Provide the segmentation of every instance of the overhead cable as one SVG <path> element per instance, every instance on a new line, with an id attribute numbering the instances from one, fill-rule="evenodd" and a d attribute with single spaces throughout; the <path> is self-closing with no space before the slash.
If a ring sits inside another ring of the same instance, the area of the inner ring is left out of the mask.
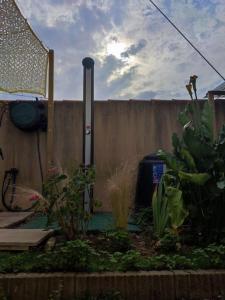
<path id="1" fill-rule="evenodd" d="M 207 63 L 225 82 L 225 78 L 213 65 L 197 48 L 185 35 L 169 18 L 152 0 L 149 0 L 150 3 L 162 14 L 165 18 L 176 30 L 191 46 Z"/>

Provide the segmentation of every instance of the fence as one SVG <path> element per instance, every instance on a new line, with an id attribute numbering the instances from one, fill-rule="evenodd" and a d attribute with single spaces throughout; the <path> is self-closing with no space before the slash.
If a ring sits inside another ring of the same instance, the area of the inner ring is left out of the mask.
<path id="1" fill-rule="evenodd" d="M 171 150 L 171 136 L 173 132 L 181 132 L 181 128 L 177 121 L 177 115 L 185 106 L 187 101 L 172 100 L 168 101 L 160 100 L 142 101 L 129 100 L 131 101 L 95 101 L 95 160 L 97 176 L 95 191 L 95 195 L 102 203 L 101 210 L 106 211 L 110 210 L 110 206 L 105 189 L 105 185 L 108 178 L 119 165 L 124 162 L 133 163 L 137 165 L 138 161 L 145 155 L 156 152 L 160 148 L 167 150 Z M 19 169 L 18 184 L 24 186 L 30 187 L 36 190 L 40 190 L 41 186 L 41 179 L 38 161 L 37 146 L 37 138 L 36 133 L 25 133 L 14 127 L 7 113 L 3 119 L 2 125 L 0 129 L 0 146 L 2 147 L 5 158 L 0 164 L 0 179 L 2 183 L 4 171 L 13 167 Z M 64 169 L 71 168 L 72 165 L 81 163 L 82 159 L 82 133 L 83 119 L 82 102 L 76 101 L 55 101 L 55 130 L 54 153 L 56 162 Z M 219 129 L 225 120 L 225 100 L 216 100 L 216 125 Z M 42 161 L 44 168 L 46 164 L 46 133 L 42 132 L 40 135 L 40 142 Z"/>

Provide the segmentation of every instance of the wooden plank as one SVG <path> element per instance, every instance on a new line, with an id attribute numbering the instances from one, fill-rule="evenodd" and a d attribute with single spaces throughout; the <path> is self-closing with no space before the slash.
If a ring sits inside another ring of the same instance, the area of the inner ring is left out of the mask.
<path id="1" fill-rule="evenodd" d="M 8 228 L 13 227 L 22 223 L 27 219 L 31 217 L 34 213 L 35 212 L 0 212 L 0 228 Z"/>
<path id="2" fill-rule="evenodd" d="M 21 250 L 27 250 L 31 247 L 33 247 L 37 246 L 43 241 L 53 234 L 54 230 L 31 229 L 30 229 L 0 229 L 0 250 L 9 250 L 11 251 L 16 250 L 14 251 Z"/>
<path id="3" fill-rule="evenodd" d="M 48 176 L 48 171 L 54 164 L 53 150 L 54 136 L 53 130 L 54 126 L 54 50 L 49 50 L 49 70 L 48 75 L 49 73 L 48 84 L 48 119 L 47 138 L 47 165 L 46 172 L 47 172 L 46 176 Z"/>

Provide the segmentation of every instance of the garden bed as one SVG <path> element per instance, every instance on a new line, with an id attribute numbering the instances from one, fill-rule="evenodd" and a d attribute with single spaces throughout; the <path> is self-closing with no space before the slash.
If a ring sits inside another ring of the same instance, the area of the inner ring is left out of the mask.
<path id="1" fill-rule="evenodd" d="M 10 296 L 9 298 L 3 298 L 1 299 L 22 300 L 39 300 L 60 299 L 64 300 L 77 299 L 99 299 L 94 297 L 102 293 L 115 290 L 120 292 L 121 297 L 98 298 L 103 299 L 155 300 L 171 300 L 175 299 L 178 300 L 185 299 L 189 300 L 193 299 L 197 300 L 210 299 L 224 299 L 225 291 L 225 270 L 209 270 L 207 271 L 172 271 L 142 272 L 114 273 L 95 273 L 91 274 L 69 273 L 63 273 L 35 274 L 31 273 L 25 274 L 12 274 L 0 275 L 0 285 L 5 294 L 5 297 Z M 87 292 L 93 296 L 93 297 L 79 298 Z"/>

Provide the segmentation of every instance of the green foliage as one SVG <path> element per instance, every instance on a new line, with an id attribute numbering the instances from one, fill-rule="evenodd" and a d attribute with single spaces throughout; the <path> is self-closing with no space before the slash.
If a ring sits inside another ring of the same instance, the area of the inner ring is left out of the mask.
<path id="1" fill-rule="evenodd" d="M 179 120 L 184 129 L 181 138 L 174 134 L 172 138 L 173 146 L 173 153 L 167 153 L 161 150 L 158 152 L 158 156 L 164 161 L 167 167 L 166 175 L 167 177 L 167 186 L 176 187 L 181 191 L 185 209 L 189 214 L 189 224 L 193 230 L 199 232 L 209 241 L 219 240 L 222 230 L 225 226 L 225 220 L 224 216 L 225 206 L 225 126 L 223 126 L 218 138 L 214 140 L 213 131 L 213 107 L 206 101 L 201 109 L 199 103 L 195 100 L 190 103 L 180 115 Z M 176 205 L 171 211 L 175 209 Z"/>
<path id="2" fill-rule="evenodd" d="M 168 203 L 169 226 L 169 227 L 175 235 L 178 235 L 178 230 L 183 224 L 188 214 L 187 210 L 184 207 L 183 200 L 182 191 L 177 188 L 170 186 L 169 185 L 166 189 L 166 195 Z"/>
<path id="3" fill-rule="evenodd" d="M 44 184 L 43 189 L 44 201 L 41 200 L 39 210 L 41 210 L 48 216 L 48 221 L 47 226 L 49 226 L 52 222 L 57 221 L 66 237 L 70 240 L 75 239 L 79 232 L 86 232 L 88 223 L 91 217 L 91 215 L 84 210 L 83 199 L 83 194 L 87 186 L 89 189 L 93 186 L 95 178 L 95 173 L 93 168 L 85 169 L 81 167 L 74 170 L 70 175 L 58 174 L 53 176 Z"/>
<path id="4" fill-rule="evenodd" d="M 150 231 L 150 230 L 152 227 L 153 217 L 152 206 L 148 206 L 150 207 L 140 209 L 134 216 L 134 218 L 135 224 L 136 224 L 140 227 L 142 231 Z"/>
<path id="5" fill-rule="evenodd" d="M 142 257 L 140 253 L 134 250 L 131 250 L 127 252 L 123 254 L 124 253 L 116 252 L 114 253 L 111 259 L 112 265 L 114 265 L 115 271 L 117 270 L 120 271 L 124 272 L 129 270 L 130 271 L 136 271 L 141 270 L 145 268 L 145 263 L 146 261 L 144 257 Z"/>
<path id="6" fill-rule="evenodd" d="M 159 184 L 158 189 L 154 192 L 152 200 L 153 220 L 153 227 L 154 233 L 156 237 L 161 238 L 165 233 L 166 229 L 171 230 L 174 234 L 178 234 L 179 227 L 182 226 L 188 214 L 188 213 L 184 207 L 183 200 L 182 191 L 178 187 L 174 187 L 166 184 L 168 181 L 174 178 L 168 175 L 163 176 Z"/>
<path id="7" fill-rule="evenodd" d="M 160 251 L 167 253 L 147 257 L 141 255 L 138 251 L 130 250 L 125 253 L 117 252 L 111 254 L 107 252 L 99 251 L 94 250 L 87 242 L 80 240 L 72 241 L 68 242 L 52 252 L 43 253 L 35 252 L 15 254 L 9 253 L 0 253 L 0 273 L 35 272 L 56 272 L 60 271 L 67 272 L 92 272 L 113 271 L 164 270 L 187 269 L 207 269 L 214 268 L 221 269 L 225 268 L 225 245 L 220 245 L 212 244 L 204 248 L 198 248 L 190 250 L 183 254 L 171 254 L 176 241 L 176 236 L 169 234 L 163 237 L 160 242 L 162 245 Z"/>
<path id="8" fill-rule="evenodd" d="M 175 252 L 179 250 L 180 246 L 180 240 L 178 236 L 173 233 L 170 232 L 166 232 L 163 236 L 159 241 L 157 246 L 161 252 L 166 253 Z"/>
<path id="9" fill-rule="evenodd" d="M 55 250 L 51 252 L 42 253 L 36 252 L 31 252 L 19 254 L 15 254 L 1 253 L 0 258 L 0 273 L 11 272 L 31 272 L 70 271 L 91 271 L 94 267 L 99 254 L 86 242 L 81 240 L 76 240 L 74 241 L 70 241 L 61 246 Z"/>
<path id="10" fill-rule="evenodd" d="M 111 252 L 125 252 L 131 249 L 131 240 L 128 232 L 124 230 L 115 230 L 117 231 L 112 231 L 106 232 L 105 237 L 106 237 L 107 245 L 107 249 Z"/>
<path id="11" fill-rule="evenodd" d="M 165 181 L 161 180 L 158 187 L 154 192 L 152 200 L 153 222 L 153 228 L 154 232 L 157 237 L 161 237 L 163 235 L 168 224 L 169 219 L 168 208 L 168 200 L 165 196 L 165 189 L 164 182 Z"/>

